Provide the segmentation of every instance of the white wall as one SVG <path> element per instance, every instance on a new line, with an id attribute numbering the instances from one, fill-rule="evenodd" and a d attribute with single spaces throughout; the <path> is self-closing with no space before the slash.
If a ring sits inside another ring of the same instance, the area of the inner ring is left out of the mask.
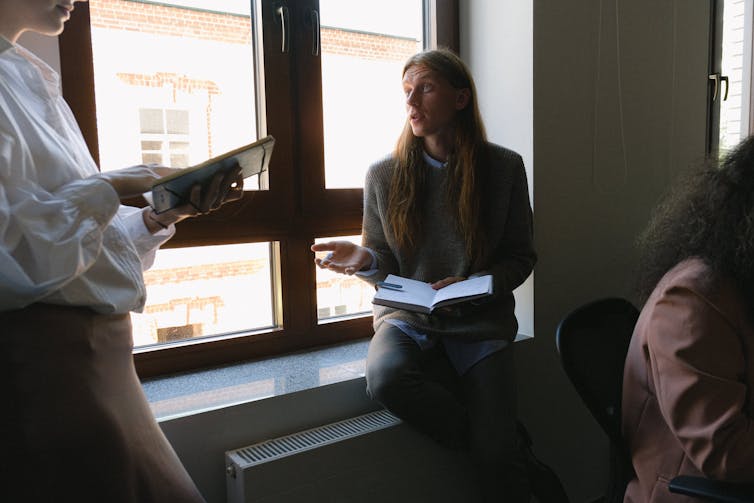
<path id="1" fill-rule="evenodd" d="M 523 157 L 529 183 L 530 198 L 533 202 L 533 40 L 532 0 L 465 0 L 460 3 L 460 34 L 461 56 L 470 68 L 475 79 L 481 112 L 486 126 L 489 140 L 518 152 Z M 519 323 L 519 332 L 528 335 L 534 335 L 534 310 L 533 277 L 530 278 L 514 292 L 516 299 L 516 313 Z"/>
<path id="2" fill-rule="evenodd" d="M 543 0 L 463 0 L 460 4 L 462 54 L 474 71 L 491 139 L 521 152 L 526 161 L 534 197 L 536 251 L 534 339 L 517 347 L 518 414 L 533 435 L 535 453 L 557 471 L 573 501 L 592 501 L 604 491 L 607 474 L 607 438 L 582 403 L 561 367 L 554 340 L 558 322 L 573 308 L 600 297 L 619 296 L 631 299 L 637 255 L 636 239 L 660 197 L 676 175 L 704 157 L 705 144 L 709 10 L 708 0 L 657 2 L 653 0 L 571 0 L 562 3 Z"/>
<path id="3" fill-rule="evenodd" d="M 532 0 L 465 0 L 460 3 L 461 55 L 473 73 L 479 96 L 480 106 L 490 140 L 517 151 L 523 157 L 530 180 L 532 176 L 533 148 L 533 9 Z"/>

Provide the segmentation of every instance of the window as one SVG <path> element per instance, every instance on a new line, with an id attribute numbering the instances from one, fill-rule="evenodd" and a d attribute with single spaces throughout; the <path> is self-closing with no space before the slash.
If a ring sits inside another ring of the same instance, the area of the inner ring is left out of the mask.
<path id="1" fill-rule="evenodd" d="M 309 247 L 317 238 L 360 239 L 363 174 L 368 164 L 389 153 L 401 129 L 404 115 L 399 73 L 406 58 L 431 43 L 457 48 L 457 0 L 256 0 L 174 0 L 170 1 L 94 0 L 78 6 L 60 42 L 63 91 L 76 115 L 95 158 L 103 170 L 146 162 L 177 166 L 191 165 L 269 134 L 277 139 L 269 171 L 246 185 L 251 187 L 244 199 L 208 216 L 179 223 L 177 234 L 157 255 L 155 266 L 145 274 L 149 298 L 144 314 L 133 315 L 136 365 L 143 377 L 307 348 L 371 335 L 370 290 L 353 278 L 330 278 L 317 271 Z"/>
<path id="2" fill-rule="evenodd" d="M 724 0 L 723 5 L 722 42 L 722 55 L 721 68 L 726 80 L 721 83 L 719 91 L 720 114 L 719 147 L 722 152 L 734 147 L 751 133 L 752 62 L 752 2 L 748 0 Z"/>
<path id="3" fill-rule="evenodd" d="M 139 112 L 139 121 L 141 162 L 145 164 L 154 163 L 177 168 L 189 167 L 189 160 L 188 149 L 190 144 L 188 110 L 170 110 L 141 108 Z"/>

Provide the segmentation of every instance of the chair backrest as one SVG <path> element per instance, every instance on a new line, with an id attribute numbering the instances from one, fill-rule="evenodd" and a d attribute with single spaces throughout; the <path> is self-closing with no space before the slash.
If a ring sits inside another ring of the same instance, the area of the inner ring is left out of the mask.
<path id="1" fill-rule="evenodd" d="M 612 444 L 617 448 L 623 445 L 621 430 L 621 404 L 624 363 L 633 331 L 639 312 L 629 301 L 621 298 L 606 298 L 597 300 L 576 309 L 564 317 L 557 327 L 556 338 L 557 347 L 563 368 L 585 404 L 610 439 Z"/>
<path id="2" fill-rule="evenodd" d="M 631 462 L 623 442 L 621 428 L 621 405 L 624 362 L 639 312 L 629 301 L 619 298 L 607 298 L 594 301 L 574 310 L 563 318 L 557 327 L 556 336 L 557 347 L 563 368 L 585 404 L 610 439 L 611 450 L 610 467 L 610 477 L 604 503 L 622 503 L 626 484 L 633 475 Z M 754 503 L 754 484 L 734 483 L 712 480 L 701 477 L 677 476 L 670 481 L 668 488 L 671 493 L 677 493 L 722 503 Z"/>
<path id="3" fill-rule="evenodd" d="M 622 503 L 626 485 L 633 476 L 631 461 L 622 437 L 621 426 L 621 410 L 623 371 L 627 352 L 639 312 L 630 302 L 621 298 L 606 298 L 591 302 L 571 312 L 562 319 L 557 328 L 556 335 L 557 347 L 563 368 L 585 404 L 610 439 L 609 475 L 604 502 L 609 503 Z"/>

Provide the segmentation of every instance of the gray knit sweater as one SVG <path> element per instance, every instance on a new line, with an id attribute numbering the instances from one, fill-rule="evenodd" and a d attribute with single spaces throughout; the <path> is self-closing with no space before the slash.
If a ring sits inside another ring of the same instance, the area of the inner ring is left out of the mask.
<path id="1" fill-rule="evenodd" d="M 388 195 L 394 163 L 393 157 L 388 157 L 370 166 L 365 180 L 362 244 L 374 251 L 377 257 L 377 273 L 362 279 L 373 284 L 385 278 L 390 273 L 422 281 L 433 282 L 447 277 L 492 274 L 494 278 L 494 296 L 479 305 L 467 303 L 453 313 L 420 314 L 374 304 L 374 330 L 389 318 L 404 320 L 419 331 L 431 336 L 458 336 L 469 340 L 496 339 L 514 340 L 518 326 L 515 316 L 512 291 L 528 277 L 536 261 L 533 245 L 533 225 L 525 170 L 521 157 L 515 152 L 489 143 L 489 152 L 483 205 L 483 218 L 488 249 L 484 263 L 474 264 L 466 257 L 463 239 L 455 224 L 453 214 L 446 201 L 444 185 L 446 169 L 429 169 L 427 199 L 422 217 L 421 235 L 417 237 L 417 246 L 411 257 L 402 255 L 387 222 Z"/>

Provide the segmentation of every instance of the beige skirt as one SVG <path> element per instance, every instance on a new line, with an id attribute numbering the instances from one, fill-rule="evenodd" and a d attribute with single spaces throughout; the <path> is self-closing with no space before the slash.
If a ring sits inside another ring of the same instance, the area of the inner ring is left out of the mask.
<path id="1" fill-rule="evenodd" d="M 5 413 L 0 413 L 0 498 L 4 501 L 43 502 L 64 501 L 91 502 L 200 502 L 204 500 L 157 424 L 149 407 L 133 367 L 131 326 L 129 315 L 99 315 L 88 309 L 37 304 L 21 310 L 0 313 L 0 374 Z"/>

